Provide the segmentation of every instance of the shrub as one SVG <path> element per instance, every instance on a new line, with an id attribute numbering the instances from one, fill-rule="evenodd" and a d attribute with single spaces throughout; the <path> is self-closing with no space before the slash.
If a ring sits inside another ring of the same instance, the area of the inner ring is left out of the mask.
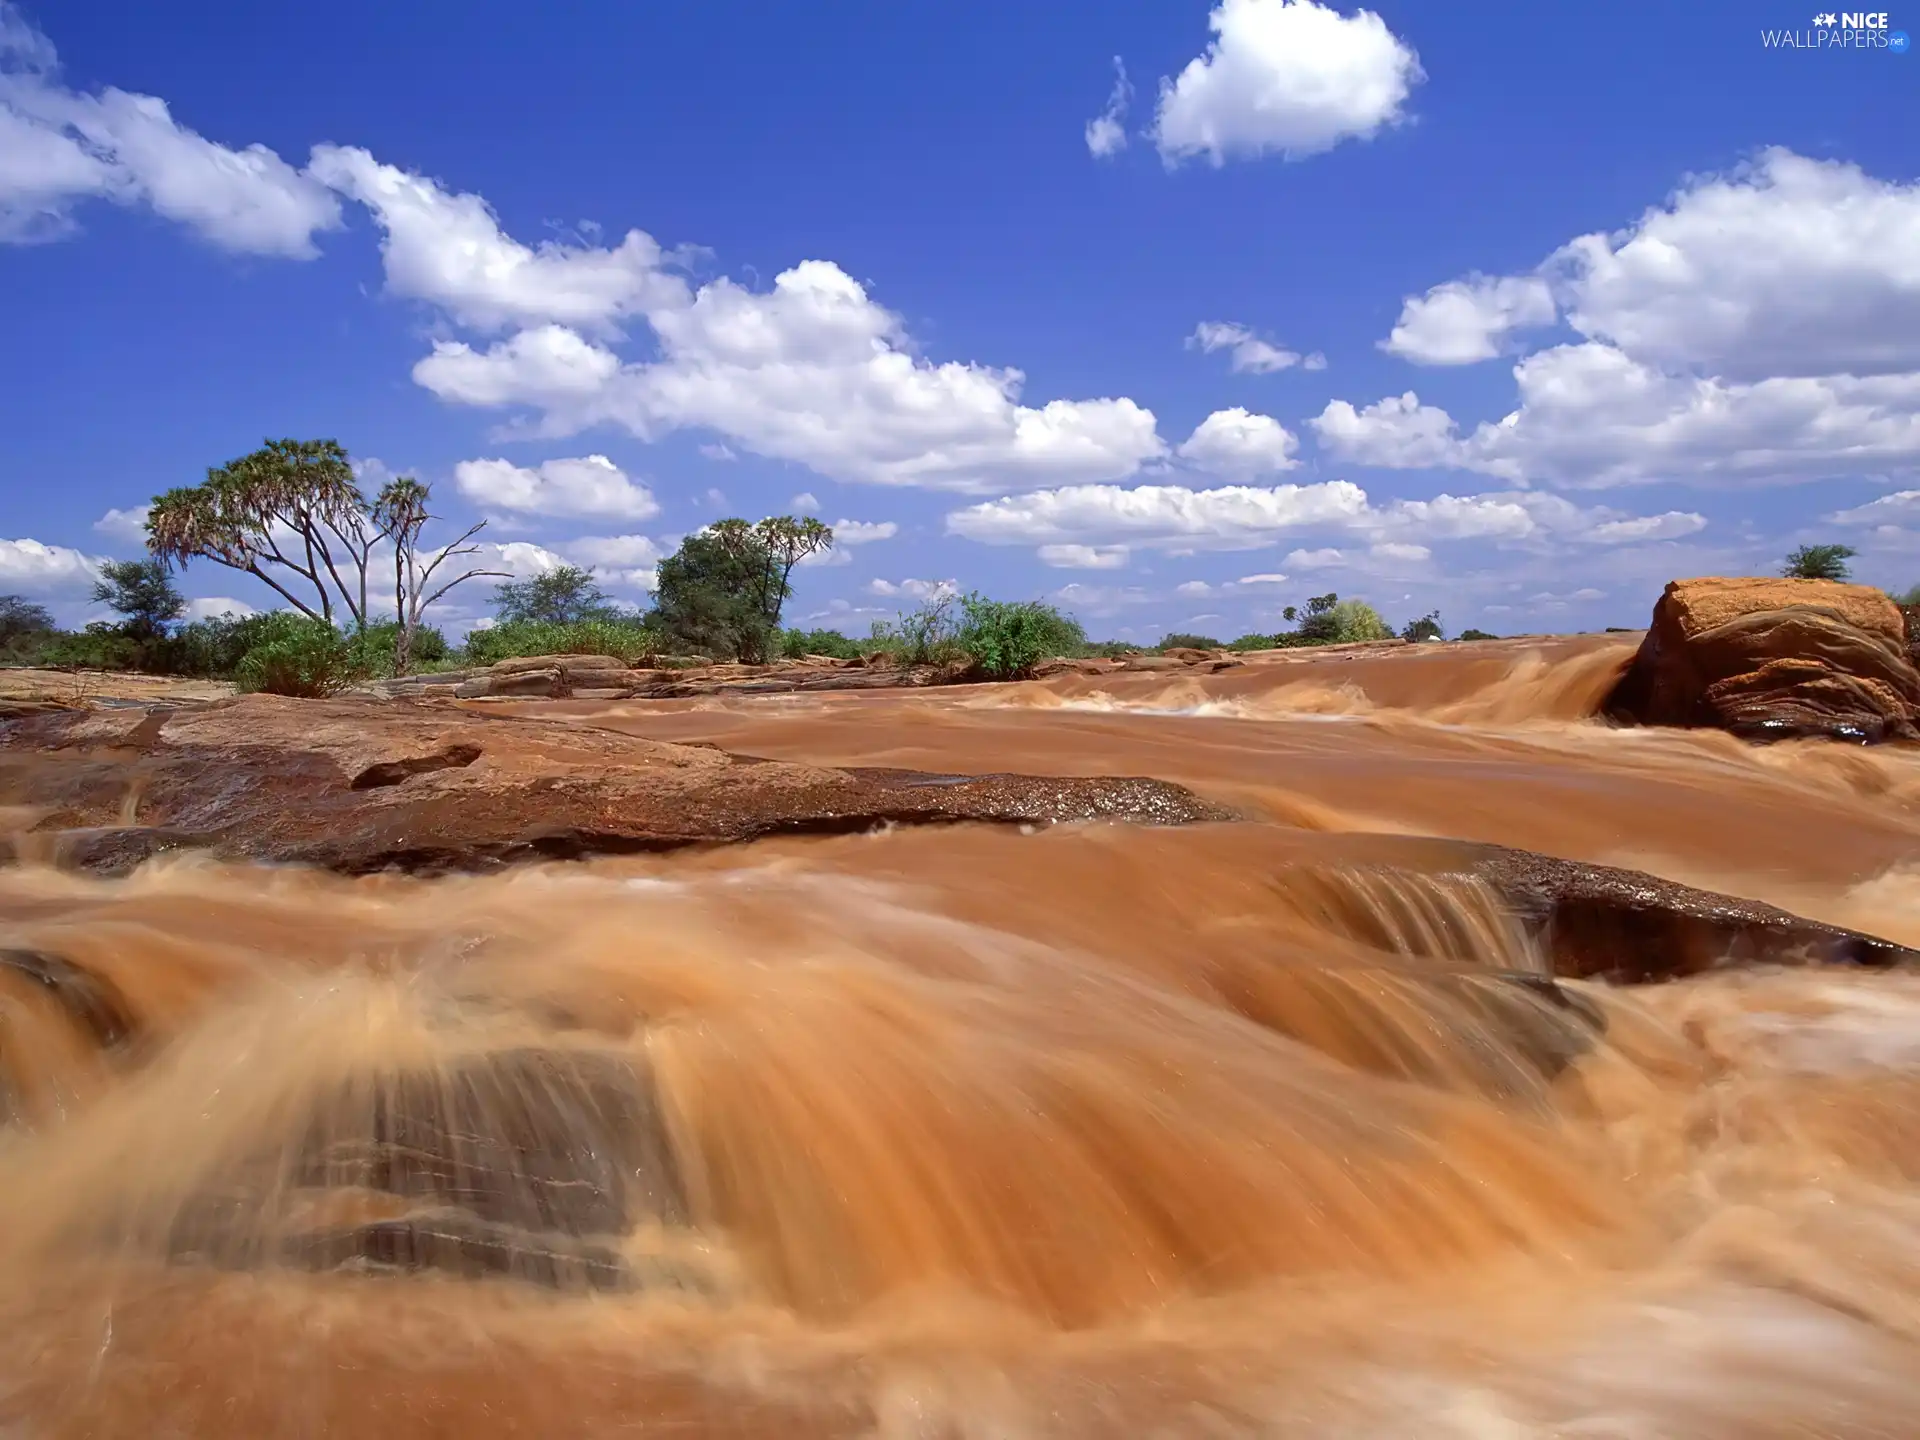
<path id="1" fill-rule="evenodd" d="M 809 655 L 823 655 L 838 659 L 854 659 L 865 653 L 860 643 L 837 631 L 826 629 L 804 631 L 796 630 L 781 631 L 779 638 L 778 652 L 787 659 L 799 659 Z"/>
<path id="2" fill-rule="evenodd" d="M 1159 643 L 1158 648 L 1162 650 L 1181 648 L 1204 650 L 1214 650 L 1224 648 L 1219 640 L 1199 634 L 1177 632 L 1166 635 Z"/>
<path id="3" fill-rule="evenodd" d="M 1348 600 L 1338 602 L 1330 613 L 1334 620 L 1336 643 L 1350 643 L 1393 638 L 1393 633 L 1378 612 L 1364 601 Z"/>
<path id="4" fill-rule="evenodd" d="M 1858 556 L 1858 550 L 1843 544 L 1829 543 L 1799 546 L 1787 556 L 1782 571 L 1784 577 L 1844 581 L 1848 580 L 1850 573 L 1849 561 Z"/>
<path id="5" fill-rule="evenodd" d="M 469 663 L 482 666 L 504 659 L 545 654 L 607 654 L 630 664 L 657 655 L 661 637 L 637 618 L 595 618 L 566 623 L 516 621 L 470 632 L 464 649 Z"/>
<path id="6" fill-rule="evenodd" d="M 229 613 L 192 622 L 180 627 L 173 637 L 172 650 L 173 667 L 179 674 L 209 678 L 233 679 L 247 652 L 272 635 L 275 626 L 282 623 L 271 614 L 245 616 Z"/>
<path id="7" fill-rule="evenodd" d="M 398 621 L 388 620 L 372 623 L 352 637 L 356 668 L 368 677 L 387 678 L 393 674 L 400 626 Z M 447 660 L 452 650 L 439 628 L 422 625 L 414 631 L 410 653 L 410 669 L 417 671 Z"/>
<path id="8" fill-rule="evenodd" d="M 997 681 L 1025 678 L 1039 661 L 1048 657 L 1077 654 L 1086 644 L 1086 636 L 1079 623 L 1052 606 L 1040 601 L 1016 602 L 991 601 L 975 591 L 961 601 L 963 615 L 958 644 L 984 674 Z"/>
<path id="9" fill-rule="evenodd" d="M 893 624 L 876 622 L 868 639 L 871 650 L 884 654 L 901 666 L 926 665 L 944 665 L 966 657 L 960 643 L 962 625 L 957 597 L 947 590 L 939 590 L 916 610 L 900 615 Z"/>
<path id="10" fill-rule="evenodd" d="M 263 623 L 255 627 L 257 639 L 238 664 L 236 676 L 241 690 L 307 698 L 323 698 L 337 692 L 365 675 L 358 667 L 355 644 L 326 621 L 309 618 L 294 612 L 283 611 L 256 618 Z"/>
<path id="11" fill-rule="evenodd" d="M 141 643 L 122 633 L 117 625 L 95 622 L 79 632 L 56 632 L 45 639 L 34 656 L 35 663 L 49 666 L 104 670 L 122 670 L 134 668 L 140 661 L 143 649 Z"/>
<path id="12" fill-rule="evenodd" d="M 1460 633 L 1457 639 L 1464 641 L 1493 640 L 1501 638 L 1491 633 L 1475 628 L 1468 628 Z"/>

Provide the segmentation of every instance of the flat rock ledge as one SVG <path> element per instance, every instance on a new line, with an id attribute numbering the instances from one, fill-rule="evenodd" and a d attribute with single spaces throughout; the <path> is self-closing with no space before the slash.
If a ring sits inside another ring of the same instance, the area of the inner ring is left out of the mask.
<path id="1" fill-rule="evenodd" d="M 887 825 L 969 822 L 1032 825 L 1092 819 L 1170 825 L 1237 818 L 1178 785 L 1146 778 L 1061 778 L 1012 775 L 956 776 L 887 769 L 840 769 L 758 760 L 704 746 L 654 742 L 584 725 L 408 701 L 301 701 L 257 694 L 193 709 L 149 708 L 33 715 L 0 726 L 0 803 L 31 822 L 0 842 L 0 858 L 37 858 L 108 874 L 170 849 L 200 849 L 230 859 L 309 864 L 354 874 L 380 870 L 471 871 L 522 860 L 655 851 L 783 834 L 856 832 Z"/>

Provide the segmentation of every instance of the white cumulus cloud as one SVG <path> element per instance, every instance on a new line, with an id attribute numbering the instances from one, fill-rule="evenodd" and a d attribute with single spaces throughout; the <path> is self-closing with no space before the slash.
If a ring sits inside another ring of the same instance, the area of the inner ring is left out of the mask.
<path id="1" fill-rule="evenodd" d="M 1299 462 L 1292 457 L 1298 445 L 1298 439 L 1271 417 L 1235 407 L 1210 413 L 1178 448 L 1177 457 L 1198 469 L 1225 476 L 1250 477 L 1294 468 Z"/>
<path id="2" fill-rule="evenodd" d="M 1601 545 L 1676 538 L 1705 527 L 1704 518 L 1686 511 L 1641 518 L 1605 507 L 1582 507 L 1554 494 L 1520 491 L 1373 502 L 1364 490 L 1348 481 L 1312 485 L 1232 486 L 1201 490 L 1180 486 L 1081 486 L 1008 497 L 955 510 L 947 516 L 948 533 L 989 544 L 1058 547 L 1060 554 L 1106 545 L 1183 551 L 1256 549 L 1308 532 L 1355 536 L 1371 546 L 1374 559 L 1403 562 L 1428 558 L 1430 542 L 1475 540 L 1540 547 L 1568 541 Z M 1287 557 L 1296 569 L 1343 562 L 1337 548 L 1304 548 Z"/>
<path id="3" fill-rule="evenodd" d="M 554 415 L 590 416 L 592 408 L 620 373 L 619 357 L 564 326 L 545 325 L 521 331 L 481 352 L 460 341 L 436 341 L 432 353 L 420 360 L 411 371 L 414 381 L 445 400 L 477 407 L 532 406 Z M 557 435 L 583 427 L 582 422 L 559 422 L 547 428 Z"/>
<path id="4" fill-rule="evenodd" d="M 946 516 L 948 533 L 991 544 L 1085 544 L 1098 542 L 1225 549 L 1258 548 L 1284 532 L 1314 524 L 1335 524 L 1367 513 L 1367 493 L 1349 482 L 1335 481 L 1317 485 L 1231 486 L 1203 491 L 1171 484 L 1125 488 L 1108 485 L 1074 486 L 988 501 L 955 511 Z"/>
<path id="5" fill-rule="evenodd" d="M 878 579 L 869 582 L 868 589 L 874 595 L 891 598 L 930 599 L 942 595 L 957 594 L 958 588 L 957 581 L 952 579 L 932 580 L 909 578 L 896 582 Z"/>
<path id="6" fill-rule="evenodd" d="M 1747 382 L 1660 372 L 1605 344 L 1558 346 L 1526 357 L 1514 369 L 1520 403 L 1509 415 L 1462 433 L 1446 410 L 1421 404 L 1411 392 L 1356 411 L 1347 401 L 1333 401 L 1310 425 L 1333 457 L 1381 468 L 1458 468 L 1505 478 L 1574 487 L 1604 487 L 1674 479 L 1707 480 L 1804 481 L 1852 473 L 1909 470 L 1920 462 L 1920 375 L 1783 377 Z"/>
<path id="7" fill-rule="evenodd" d="M 1380 348 L 1409 360 L 1425 365 L 1461 365 L 1501 355 L 1506 337 L 1518 330 L 1553 324 L 1558 312 L 1549 284 L 1539 276 L 1493 277 L 1475 276 L 1435 286 L 1424 295 L 1407 299 L 1394 330 Z"/>
<path id="8" fill-rule="evenodd" d="M 890 539 L 897 535 L 900 526 L 894 521 L 866 522 L 848 519 L 841 519 L 831 523 L 835 546 L 860 546 Z"/>
<path id="9" fill-rule="evenodd" d="M 560 435 L 608 420 L 648 440 L 677 428 L 707 428 L 764 457 L 795 461 L 835 479 L 979 492 L 1003 485 L 1122 477 L 1166 453 L 1151 412 L 1126 398 L 1022 404 L 1020 371 L 958 362 L 933 363 L 917 355 L 897 316 L 871 300 L 863 287 L 830 261 L 807 261 L 776 276 L 772 291 L 756 292 L 723 278 L 703 286 L 691 304 L 650 314 L 662 350 L 659 360 L 622 364 L 612 352 L 560 326 L 540 327 L 478 352 L 462 342 L 443 342 L 415 368 L 415 379 L 444 398 L 475 405 L 527 405 L 544 411 L 539 433 Z"/>
<path id="10" fill-rule="evenodd" d="M 582 537 L 566 542 L 563 547 L 571 559 L 589 566 L 617 568 L 647 567 L 658 563 L 665 553 L 659 543 L 646 535 L 631 534 L 599 537 Z"/>
<path id="11" fill-rule="evenodd" d="M 532 248 L 505 235 L 489 205 L 477 194 L 451 194 L 437 182 L 379 162 L 365 149 L 320 144 L 313 151 L 310 168 L 315 177 L 370 209 L 383 231 L 383 256 L 388 288 L 396 294 L 437 305 L 465 325 L 484 330 L 549 323 L 608 333 L 620 320 L 658 306 L 686 303 L 687 284 L 665 269 L 660 246 L 647 234 L 632 229 L 615 248 L 549 241 Z"/>
<path id="12" fill-rule="evenodd" d="M 597 455 L 549 460 L 535 467 L 519 467 L 503 459 L 479 459 L 460 462 L 454 470 L 456 485 L 462 494 L 479 506 L 545 516 L 602 517 L 642 520 L 658 515 L 660 508 L 649 488 L 632 480 L 606 456 Z"/>
<path id="13" fill-rule="evenodd" d="M 13 5 L 0 2 L 0 240 L 31 241 L 51 239 L 71 229 L 74 206 L 88 198 L 147 207 L 232 251 L 300 258 L 316 255 L 313 234 L 339 225 L 340 206 L 326 188 L 260 144 L 234 149 L 209 140 L 176 120 L 164 100 L 111 88 L 86 95 L 62 82 L 54 49 Z"/>
<path id="14" fill-rule="evenodd" d="M 235 598 L 215 596 L 193 598 L 186 603 L 185 619 L 196 621 L 230 616 L 243 618 L 259 613 L 254 606 Z"/>
<path id="15" fill-rule="evenodd" d="M 0 591 L 23 594 L 32 597 L 55 596 L 83 593 L 98 579 L 101 560 L 69 547 L 45 544 L 30 538 L 0 539 Z"/>
<path id="16" fill-rule="evenodd" d="M 1514 481 L 1580 487 L 1661 481 L 1788 483 L 1865 473 L 1893 475 L 1920 469 L 1920 184 L 1880 180 L 1848 162 L 1815 160 L 1775 147 L 1727 173 L 1689 177 L 1670 197 L 1618 231 L 1585 234 L 1556 249 L 1531 275 L 1455 279 L 1408 301 L 1385 348 L 1424 363 L 1466 363 L 1498 354 L 1519 332 L 1561 319 L 1583 338 L 1525 354 L 1513 367 L 1518 401 L 1504 418 L 1468 429 L 1410 394 L 1360 408 L 1337 400 L 1311 424 L 1334 457 L 1387 468 L 1464 468 Z"/>
<path id="17" fill-rule="evenodd" d="M 111 508 L 92 524 L 93 531 L 123 544 L 144 546 L 146 539 L 146 524 L 149 506 L 141 505 L 128 508 Z"/>
<path id="18" fill-rule="evenodd" d="M 1424 75 L 1414 50 L 1393 34 L 1379 16 L 1363 9 L 1350 16 L 1311 0 L 1224 0 L 1208 17 L 1214 37 L 1207 50 L 1161 86 L 1153 138 L 1167 163 L 1203 154 L 1216 166 L 1228 159 L 1275 154 L 1297 159 L 1323 152 L 1348 139 L 1367 139 L 1405 118 L 1405 103 Z"/>
<path id="19" fill-rule="evenodd" d="M 1187 341 L 1188 346 L 1209 353 L 1225 350 L 1230 354 L 1230 368 L 1234 373 L 1271 374 L 1298 365 L 1307 370 L 1325 369 L 1325 357 L 1317 353 L 1304 356 L 1259 337 L 1247 326 L 1233 322 L 1206 321 L 1199 324 Z"/>
<path id="20" fill-rule="evenodd" d="M 1036 555 L 1044 564 L 1057 568 L 1092 570 L 1124 569 L 1130 555 L 1129 547 L 1123 545 L 1093 546 L 1077 544 L 1049 544 L 1038 547 Z"/>

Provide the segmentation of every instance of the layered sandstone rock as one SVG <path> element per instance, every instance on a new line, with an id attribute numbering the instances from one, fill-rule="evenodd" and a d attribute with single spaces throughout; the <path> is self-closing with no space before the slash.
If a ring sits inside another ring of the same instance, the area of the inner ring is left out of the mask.
<path id="1" fill-rule="evenodd" d="M 37 817 L 30 831 L 0 842 L 23 854 L 111 872 L 165 849 L 204 848 L 226 857 L 315 864 L 344 871 L 474 869 L 517 859 L 647 851 L 781 833 L 858 831 L 889 823 L 982 822 L 1040 824 L 1076 819 L 1113 819 L 1165 825 L 1231 817 L 1178 785 L 1137 778 L 1062 779 L 1012 775 L 948 776 L 887 769 L 837 769 L 735 757 L 712 747 L 654 742 L 588 726 L 408 701 L 304 701 L 257 694 L 199 709 L 102 711 L 29 717 L 0 730 L 0 804 Z"/>
<path id="2" fill-rule="evenodd" d="M 1719 728 L 1752 739 L 1823 737 L 1865 742 L 1918 738 L 1913 720 L 1920 709 L 1920 673 L 1909 658 L 1904 617 L 1892 600 L 1878 589 L 1826 581 L 1754 578 L 1703 578 L 1671 582 L 1655 607 L 1652 624 L 1636 657 L 1602 708 L 1611 719 L 1635 724 Z"/>
<path id="3" fill-rule="evenodd" d="M 602 655 L 549 655 L 504 659 L 460 684 L 454 693 L 461 698 L 569 698 L 585 694 L 590 697 L 623 695 L 631 691 L 633 672 L 626 663 L 614 657 Z"/>

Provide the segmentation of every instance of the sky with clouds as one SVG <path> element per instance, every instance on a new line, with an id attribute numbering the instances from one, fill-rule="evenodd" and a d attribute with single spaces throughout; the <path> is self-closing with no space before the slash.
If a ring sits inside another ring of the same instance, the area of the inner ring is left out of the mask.
<path id="1" fill-rule="evenodd" d="M 835 525 L 837 550 L 799 573 L 788 619 L 863 632 L 949 581 L 1006 598 L 1052 597 L 1103 637 L 1274 629 L 1282 607 L 1329 590 L 1370 599 L 1396 624 L 1438 608 L 1447 624 L 1510 633 L 1640 624 L 1664 581 L 1684 574 L 1770 572 L 1793 544 L 1841 539 L 1861 550 L 1857 577 L 1904 590 L 1920 573 L 1920 56 L 1874 45 L 1767 48 L 1761 30 L 1812 28 L 1785 0 L 1487 7 L 1268 0 L 797 6 L 718 0 L 549 7 L 344 0 L 319 10 L 248 5 L 0 4 L 0 585 L 79 620 L 99 561 L 139 553 L 144 501 L 276 436 L 338 438 L 374 480 L 406 472 L 428 481 L 450 526 L 486 519 L 490 561 L 518 575 L 576 562 L 637 605 L 678 537 L 727 514 L 811 513 Z M 198 564 L 183 577 L 199 613 L 268 601 L 245 577 Z M 440 616 L 459 631 L 487 609 L 477 590 Z"/>

